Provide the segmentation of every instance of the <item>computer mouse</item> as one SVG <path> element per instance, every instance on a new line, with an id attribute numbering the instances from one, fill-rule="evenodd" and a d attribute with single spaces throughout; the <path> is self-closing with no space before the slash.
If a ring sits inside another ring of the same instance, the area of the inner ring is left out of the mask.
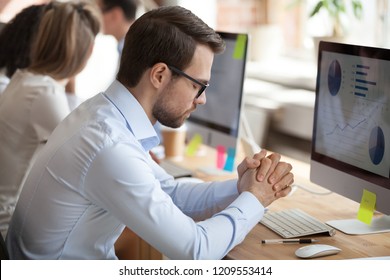
<path id="1" fill-rule="evenodd" d="M 306 246 L 300 248 L 295 251 L 295 255 L 300 258 L 306 258 L 304 259 L 310 258 L 314 258 L 331 255 L 339 253 L 342 250 L 338 248 L 330 245 L 322 244 L 315 244 Z"/>

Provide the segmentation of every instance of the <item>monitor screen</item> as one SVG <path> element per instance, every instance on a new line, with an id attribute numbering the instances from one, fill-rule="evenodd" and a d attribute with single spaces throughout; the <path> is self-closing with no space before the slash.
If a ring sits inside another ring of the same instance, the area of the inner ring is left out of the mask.
<path id="1" fill-rule="evenodd" d="M 376 194 L 376 209 L 385 214 L 390 215 L 390 80 L 388 76 L 390 72 L 390 50 L 328 42 L 321 42 L 319 49 L 316 94 L 311 162 L 311 181 L 360 203 L 363 195 L 363 189 Z"/>
<path id="2" fill-rule="evenodd" d="M 220 145 L 230 148 L 236 148 L 238 143 L 240 119 L 242 106 L 243 85 L 244 80 L 248 41 L 248 34 L 227 33 L 219 32 L 226 44 L 226 50 L 221 54 L 215 55 L 211 71 L 210 85 L 207 89 L 207 101 L 205 105 L 198 106 L 195 112 L 193 112 L 187 121 L 189 139 L 196 134 L 202 135 L 203 143 L 214 148 Z"/>

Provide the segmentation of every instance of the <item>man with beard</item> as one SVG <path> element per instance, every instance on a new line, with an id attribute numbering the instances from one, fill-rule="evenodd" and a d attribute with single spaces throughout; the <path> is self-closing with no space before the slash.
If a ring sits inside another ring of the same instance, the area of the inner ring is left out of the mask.
<path id="1" fill-rule="evenodd" d="M 267 206 L 278 198 L 286 196 L 290 192 L 293 181 L 290 164 L 279 161 L 281 156 L 274 154 L 267 156 L 263 150 L 252 159 L 247 158 L 237 167 L 238 179 L 221 182 L 177 182 L 152 159 L 148 151 L 160 142 L 152 125 L 157 121 L 172 128 L 180 127 L 196 107 L 206 103 L 206 93 L 214 55 L 223 51 L 225 46 L 219 35 L 191 12 L 178 6 L 170 6 L 150 11 L 135 21 L 127 33 L 117 78 L 106 91 L 85 102 L 57 127 L 37 159 L 26 181 L 13 217 L 6 242 L 11 259 L 116 259 L 114 244 L 125 225 L 170 259 L 221 259 L 235 246 L 241 242 L 249 232 L 261 219 Z"/>

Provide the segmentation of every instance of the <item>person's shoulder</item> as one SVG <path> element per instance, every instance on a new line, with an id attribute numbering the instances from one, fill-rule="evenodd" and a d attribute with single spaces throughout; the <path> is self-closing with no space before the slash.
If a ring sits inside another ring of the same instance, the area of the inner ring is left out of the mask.
<path id="1" fill-rule="evenodd" d="M 17 86 L 21 88 L 44 88 L 51 87 L 57 84 L 57 82 L 52 78 L 50 76 L 33 73 L 26 70 L 24 70 L 18 69 L 10 79 L 10 83 Z"/>
<path id="2" fill-rule="evenodd" d="M 33 73 L 26 71 L 19 71 L 13 76 L 11 80 L 15 79 L 18 84 L 20 88 L 27 92 L 34 92 L 36 98 L 43 97 L 41 98 L 53 97 L 57 99 L 59 97 L 66 101 L 66 97 L 65 86 L 55 79 L 48 75 L 39 74 Z M 16 78 L 14 76 L 17 74 Z"/>
<path id="3" fill-rule="evenodd" d="M 5 74 L 1 72 L 1 69 L 0 72 L 0 95 L 1 95 L 7 86 L 9 84 L 10 80 Z"/>

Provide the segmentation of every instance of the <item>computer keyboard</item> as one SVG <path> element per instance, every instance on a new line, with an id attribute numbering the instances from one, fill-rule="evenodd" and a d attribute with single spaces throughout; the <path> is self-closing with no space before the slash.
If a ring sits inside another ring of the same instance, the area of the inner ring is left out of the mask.
<path id="1" fill-rule="evenodd" d="M 335 229 L 328 226 L 326 224 L 311 216 L 305 212 L 299 209 L 288 209 L 283 211 L 273 212 L 267 212 L 264 216 L 260 223 L 264 225 L 278 234 L 284 238 L 294 238 L 316 234 L 324 233 L 328 234 L 332 236 L 336 233 Z"/>
<path id="2" fill-rule="evenodd" d="M 183 167 L 182 167 L 175 163 L 169 160 L 165 159 L 160 162 L 160 165 L 168 174 L 172 175 L 176 180 L 176 178 L 187 177 L 191 177 L 192 175 L 192 171 Z"/>

